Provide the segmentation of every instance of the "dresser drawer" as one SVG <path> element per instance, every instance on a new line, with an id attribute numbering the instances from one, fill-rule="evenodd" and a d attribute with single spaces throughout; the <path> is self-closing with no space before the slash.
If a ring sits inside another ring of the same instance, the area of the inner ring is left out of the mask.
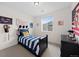
<path id="1" fill-rule="evenodd" d="M 78 56 L 79 54 L 79 46 L 76 44 L 67 42 L 61 41 L 61 56 L 66 56 L 64 57 L 69 56 Z"/>

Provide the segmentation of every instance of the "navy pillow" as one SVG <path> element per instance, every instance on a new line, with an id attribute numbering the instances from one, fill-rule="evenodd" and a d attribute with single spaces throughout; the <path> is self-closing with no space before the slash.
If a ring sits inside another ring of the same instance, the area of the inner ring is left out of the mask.
<path id="1" fill-rule="evenodd" d="M 29 30 L 26 29 L 20 29 L 20 32 L 25 32 Z"/>

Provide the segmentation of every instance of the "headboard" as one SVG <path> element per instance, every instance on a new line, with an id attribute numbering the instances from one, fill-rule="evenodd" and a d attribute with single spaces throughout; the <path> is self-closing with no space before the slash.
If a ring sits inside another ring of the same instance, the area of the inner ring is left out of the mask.
<path id="1" fill-rule="evenodd" d="M 19 25 L 19 28 L 23 28 L 24 30 L 24 28 L 28 28 L 28 24 L 27 26 L 23 25 Z"/>

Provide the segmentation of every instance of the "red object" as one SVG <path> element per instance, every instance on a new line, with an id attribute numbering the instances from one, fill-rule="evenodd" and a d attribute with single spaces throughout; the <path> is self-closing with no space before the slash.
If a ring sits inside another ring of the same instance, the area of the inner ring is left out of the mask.
<path id="1" fill-rule="evenodd" d="M 79 36 L 79 28 L 72 28 L 72 29 L 74 32 L 74 34 Z"/>
<path id="2" fill-rule="evenodd" d="M 72 22 L 75 26 L 75 24 L 79 24 L 79 22 L 78 21 L 74 21 Z"/>
<path id="3" fill-rule="evenodd" d="M 75 30 L 79 31 L 79 28 L 73 28 L 73 32 Z"/>
<path id="4" fill-rule="evenodd" d="M 74 32 L 75 34 L 79 36 L 79 33 L 78 32 Z"/>

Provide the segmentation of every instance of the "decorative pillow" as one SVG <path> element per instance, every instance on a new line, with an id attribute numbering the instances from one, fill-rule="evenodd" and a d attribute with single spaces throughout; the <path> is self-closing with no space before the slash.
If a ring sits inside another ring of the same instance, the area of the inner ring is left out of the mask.
<path id="1" fill-rule="evenodd" d="M 23 32 L 24 37 L 25 36 L 29 36 L 29 32 Z"/>
<path id="2" fill-rule="evenodd" d="M 25 32 L 29 30 L 26 29 L 20 29 L 20 32 Z"/>

